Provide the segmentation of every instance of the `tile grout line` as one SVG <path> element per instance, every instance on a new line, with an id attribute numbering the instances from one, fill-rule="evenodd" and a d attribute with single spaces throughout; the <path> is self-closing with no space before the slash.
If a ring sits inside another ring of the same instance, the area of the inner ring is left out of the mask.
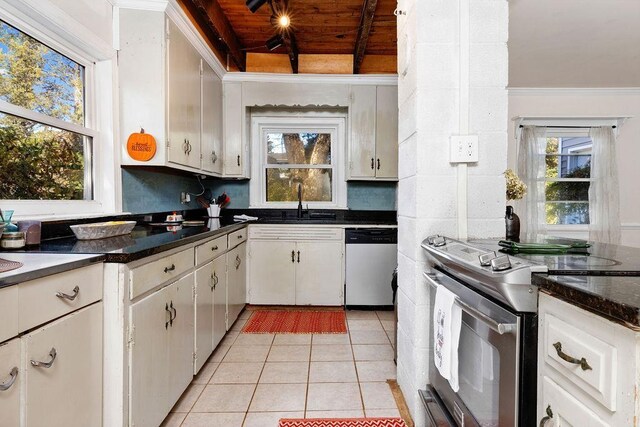
<path id="1" fill-rule="evenodd" d="M 271 352 L 272 347 L 273 349 L 273 344 L 275 340 L 275 334 L 274 334 L 268 351 L 264 361 L 263 362 L 262 368 L 258 377 L 255 384 L 254 390 L 245 412 L 241 426 L 245 426 L 244 425 L 248 416 L 249 410 L 250 408 L 256 393 L 259 382 L 262 375 L 267 362 L 268 357 Z"/>
<path id="2" fill-rule="evenodd" d="M 351 335 L 351 328 L 350 330 L 348 319 L 347 322 L 347 327 L 349 335 L 349 339 L 353 360 L 354 368 L 356 375 L 356 379 L 358 384 L 358 388 L 360 393 L 360 399 L 362 406 L 362 412 L 364 417 L 366 418 L 365 406 L 364 402 L 364 398 L 362 393 L 362 389 L 356 361 L 355 353 L 353 347 L 353 343 Z"/>

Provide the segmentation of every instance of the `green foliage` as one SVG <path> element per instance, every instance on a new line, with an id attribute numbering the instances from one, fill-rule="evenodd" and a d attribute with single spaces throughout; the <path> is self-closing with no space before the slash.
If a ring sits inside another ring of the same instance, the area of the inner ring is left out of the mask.
<path id="1" fill-rule="evenodd" d="M 80 135 L 0 112 L 0 191 L 3 199 L 45 200 L 75 200 L 84 198 L 84 151 L 85 147 L 84 138 Z M 63 120 L 84 125 L 83 104 L 84 94 L 83 69 L 77 64 L 30 37 L 0 21 L 0 99 L 21 107 Z"/>

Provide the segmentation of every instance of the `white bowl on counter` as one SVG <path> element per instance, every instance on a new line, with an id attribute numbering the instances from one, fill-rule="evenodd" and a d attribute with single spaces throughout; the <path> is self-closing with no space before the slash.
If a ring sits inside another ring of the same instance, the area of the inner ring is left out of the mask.
<path id="1" fill-rule="evenodd" d="M 78 240 L 89 240 L 100 239 L 129 234 L 136 225 L 136 221 L 109 221 L 107 222 L 72 225 L 70 227 Z"/>

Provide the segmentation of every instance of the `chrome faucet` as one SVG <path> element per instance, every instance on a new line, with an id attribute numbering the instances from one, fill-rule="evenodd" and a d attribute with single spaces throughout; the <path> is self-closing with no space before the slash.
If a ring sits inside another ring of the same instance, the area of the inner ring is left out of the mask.
<path id="1" fill-rule="evenodd" d="M 297 218 L 302 218 L 303 214 L 302 207 L 302 189 L 301 184 L 298 184 L 298 201 L 297 214 Z"/>

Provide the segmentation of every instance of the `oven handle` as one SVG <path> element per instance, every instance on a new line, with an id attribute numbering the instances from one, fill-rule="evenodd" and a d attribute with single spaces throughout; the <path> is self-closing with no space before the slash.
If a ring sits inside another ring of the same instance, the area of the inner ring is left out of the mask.
<path id="1" fill-rule="evenodd" d="M 517 323 L 500 323 L 473 307 L 462 301 L 456 295 L 455 301 L 462 309 L 464 311 L 471 316 L 483 322 L 492 330 L 501 335 L 517 332 Z M 424 272 L 424 275 L 438 286 L 445 286 L 437 281 L 438 278 L 436 274 Z"/>

